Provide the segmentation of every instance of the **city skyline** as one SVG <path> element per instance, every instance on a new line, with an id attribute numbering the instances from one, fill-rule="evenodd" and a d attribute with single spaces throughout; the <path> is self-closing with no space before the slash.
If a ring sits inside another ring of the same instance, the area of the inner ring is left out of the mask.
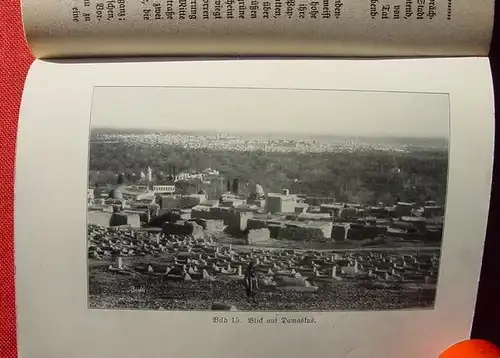
<path id="1" fill-rule="evenodd" d="M 94 93 L 92 109 L 92 129 L 112 129 L 169 132 L 198 132 L 238 134 L 269 134 L 352 137 L 447 138 L 449 133 L 448 98 L 447 94 L 433 94 L 390 92 L 373 92 L 267 89 L 135 87 L 97 87 Z"/>
<path id="2" fill-rule="evenodd" d="M 245 132 L 231 131 L 195 130 L 181 130 L 168 128 L 160 129 L 154 129 L 145 127 L 123 128 L 118 127 L 112 128 L 104 126 L 100 127 L 92 126 L 91 131 L 107 133 L 146 134 L 166 134 L 177 135 L 200 136 L 210 136 L 219 135 L 237 137 L 270 137 L 269 140 L 318 140 L 328 138 L 334 138 L 350 140 L 355 139 L 402 139 L 443 140 L 448 142 L 449 138 L 444 136 L 440 137 L 401 135 L 390 136 L 381 134 L 377 135 L 333 134 L 310 133 L 306 132 L 302 133 L 278 132 L 271 133 L 267 132 L 249 131 Z"/>

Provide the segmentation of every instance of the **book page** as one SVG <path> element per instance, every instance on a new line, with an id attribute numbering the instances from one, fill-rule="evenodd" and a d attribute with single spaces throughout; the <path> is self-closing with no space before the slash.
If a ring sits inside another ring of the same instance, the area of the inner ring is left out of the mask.
<path id="1" fill-rule="evenodd" d="M 91 63 L 57 63 L 36 61 L 28 75 L 20 116 L 16 165 L 15 202 L 16 288 L 20 355 L 27 358 L 175 356 L 190 357 L 285 357 L 410 358 L 435 357 L 449 345 L 470 335 L 488 211 L 493 155 L 493 100 L 488 59 L 462 59 L 359 61 L 325 60 L 188 61 Z"/>
<path id="2" fill-rule="evenodd" d="M 488 52 L 493 22 L 494 0 L 378 0 L 351 1 L 337 0 L 128 0 L 23 0 L 23 19 L 28 42 L 35 56 L 39 58 L 110 56 L 179 55 L 261 55 L 322 56 L 411 56 L 485 56 Z"/>

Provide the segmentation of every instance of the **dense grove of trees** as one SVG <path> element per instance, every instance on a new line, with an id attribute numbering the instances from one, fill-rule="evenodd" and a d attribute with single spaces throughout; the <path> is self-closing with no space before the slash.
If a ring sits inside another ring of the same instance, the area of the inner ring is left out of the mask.
<path id="1" fill-rule="evenodd" d="M 196 150 L 166 145 L 155 145 L 147 146 L 124 142 L 112 143 L 103 143 L 95 142 L 91 144 L 89 181 L 91 185 L 98 184 L 111 183 L 115 181 L 117 172 L 124 172 L 125 182 L 138 182 L 141 173 L 150 165 L 158 183 L 164 183 L 172 172 L 199 170 L 210 167 L 219 170 L 227 180 L 239 179 L 241 191 L 245 191 L 249 183 L 260 183 L 266 192 L 275 192 L 287 187 L 293 193 L 301 193 L 314 196 L 333 196 L 340 200 L 367 203 L 382 201 L 388 204 L 396 200 L 413 201 L 435 200 L 439 203 L 444 203 L 446 191 L 448 158 L 446 151 L 417 151 L 410 153 L 366 150 L 353 152 L 331 153 L 288 153 L 262 152 L 214 151 L 204 149 Z M 220 182 L 216 185 L 225 189 L 226 184 Z M 200 188 L 191 184 L 193 191 Z"/>

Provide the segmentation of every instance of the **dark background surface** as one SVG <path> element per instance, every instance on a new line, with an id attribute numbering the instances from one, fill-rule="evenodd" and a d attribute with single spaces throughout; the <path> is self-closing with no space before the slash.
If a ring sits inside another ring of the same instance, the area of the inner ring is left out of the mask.
<path id="1" fill-rule="evenodd" d="M 486 339 L 500 346 L 500 188 L 498 181 L 500 178 L 500 164 L 498 159 L 500 148 L 498 141 L 495 141 L 495 158 L 493 172 L 493 181 L 490 204 L 490 209 L 486 239 L 484 249 L 484 254 L 473 326 L 471 334 L 471 338 L 479 338 Z M 495 22 L 492 42 L 490 52 L 490 58 L 495 96 L 495 129 L 496 133 L 500 132 L 500 53 L 500 1 L 495 1 Z"/>

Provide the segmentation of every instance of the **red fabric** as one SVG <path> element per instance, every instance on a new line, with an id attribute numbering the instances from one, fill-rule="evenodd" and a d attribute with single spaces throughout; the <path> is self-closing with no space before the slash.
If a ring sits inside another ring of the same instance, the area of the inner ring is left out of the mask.
<path id="1" fill-rule="evenodd" d="M 14 274 L 13 209 L 14 167 L 18 115 L 23 86 L 27 71 L 33 59 L 25 43 L 21 20 L 19 0 L 0 0 L 0 358 L 17 358 Z M 485 253 L 490 259 L 485 258 L 485 263 L 493 263 L 488 267 L 489 275 L 483 271 L 481 286 L 489 286 L 484 288 L 485 294 L 478 296 L 478 307 L 481 315 L 476 314 L 475 321 L 476 330 L 475 337 L 487 337 L 493 341 L 498 342 L 498 315 L 499 310 L 494 297 L 498 297 L 498 285 L 495 274 L 498 270 L 497 258 L 499 240 L 488 240 L 485 249 Z M 497 27 L 494 32 L 494 37 L 492 49 L 494 77 L 496 83 L 499 65 L 499 56 L 495 38 L 500 37 L 500 31 Z M 491 203 L 495 203 L 495 194 Z M 496 247 L 488 247 L 496 243 Z M 500 6 L 500 0 L 495 5 Z M 491 231 L 497 234 L 498 230 Z M 499 10 L 494 14 L 500 14 Z"/>
<path id="2" fill-rule="evenodd" d="M 19 0 L 0 0 L 0 358 L 17 358 L 14 271 L 13 210 L 14 165 L 17 125 L 21 97 L 27 70 L 33 60 L 25 43 L 21 20 Z"/>

